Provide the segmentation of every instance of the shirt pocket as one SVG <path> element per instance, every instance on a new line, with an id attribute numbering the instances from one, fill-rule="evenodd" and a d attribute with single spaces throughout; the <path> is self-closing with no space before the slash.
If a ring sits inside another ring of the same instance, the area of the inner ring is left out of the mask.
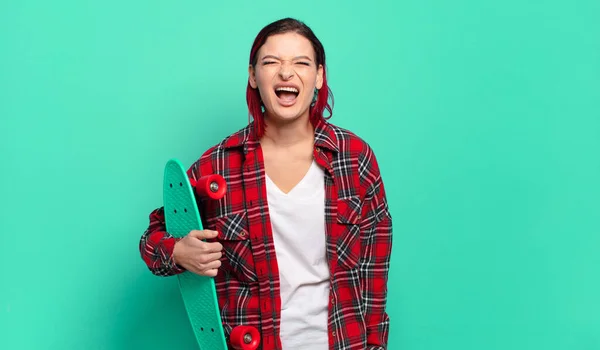
<path id="1" fill-rule="evenodd" d="M 257 276 L 255 271 L 250 239 L 245 212 L 232 214 L 216 218 L 214 222 L 215 231 L 218 233 L 217 240 L 222 244 L 223 248 L 221 260 L 222 263 L 221 268 L 222 272 L 227 273 L 240 282 L 252 282 L 257 281 Z"/>
<path id="2" fill-rule="evenodd" d="M 354 196 L 350 197 L 337 199 L 337 223 L 340 228 L 340 233 L 338 237 L 336 246 L 338 258 L 338 266 L 344 269 L 350 270 L 356 268 L 360 260 L 361 245 L 360 234 L 361 212 L 362 204 L 359 196 Z"/>

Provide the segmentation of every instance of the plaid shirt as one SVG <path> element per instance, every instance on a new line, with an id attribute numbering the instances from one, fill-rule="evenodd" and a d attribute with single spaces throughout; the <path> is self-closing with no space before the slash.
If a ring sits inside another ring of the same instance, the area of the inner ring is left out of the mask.
<path id="1" fill-rule="evenodd" d="M 376 158 L 370 146 L 354 134 L 322 120 L 315 126 L 314 159 L 325 171 L 325 216 L 327 240 L 326 249 L 330 272 L 330 298 L 328 310 L 329 349 L 387 349 L 389 318 L 386 312 L 387 284 L 392 241 L 392 223 Z M 241 324 L 257 327 L 261 334 L 261 349 L 282 349 L 278 335 L 280 318 L 279 275 L 268 209 L 263 158 L 258 140 L 254 137 L 251 124 L 209 149 L 188 169 L 188 176 L 195 180 L 205 174 L 217 173 L 224 177 L 228 185 L 227 194 L 220 200 L 197 199 L 204 228 L 218 231 L 217 239 L 223 246 L 222 264 L 215 280 L 222 320 L 227 339 L 232 328 Z M 175 239 L 166 232 L 162 206 L 150 213 L 150 225 L 139 241 L 141 256 L 154 275 L 170 276 L 183 272 L 182 268 L 173 263 L 172 255 Z"/>

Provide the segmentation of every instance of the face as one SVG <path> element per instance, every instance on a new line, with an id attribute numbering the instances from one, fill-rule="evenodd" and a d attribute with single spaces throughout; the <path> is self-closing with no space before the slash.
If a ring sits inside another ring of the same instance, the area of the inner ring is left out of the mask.
<path id="1" fill-rule="evenodd" d="M 310 41 L 298 33 L 286 33 L 270 36 L 258 51 L 256 67 L 249 66 L 249 81 L 252 88 L 258 89 L 267 113 L 267 118 L 277 121 L 291 121 L 299 118 L 308 117 L 309 108 L 314 96 L 314 90 L 322 88 L 323 70 L 321 65 L 317 66 L 315 54 Z"/>

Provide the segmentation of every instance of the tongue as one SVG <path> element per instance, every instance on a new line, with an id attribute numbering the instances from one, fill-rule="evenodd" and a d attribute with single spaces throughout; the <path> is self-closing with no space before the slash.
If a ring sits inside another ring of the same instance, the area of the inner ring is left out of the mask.
<path id="1" fill-rule="evenodd" d="M 279 98 L 287 102 L 289 102 L 293 101 L 296 97 L 295 93 L 287 92 L 284 91 L 279 94 Z"/>

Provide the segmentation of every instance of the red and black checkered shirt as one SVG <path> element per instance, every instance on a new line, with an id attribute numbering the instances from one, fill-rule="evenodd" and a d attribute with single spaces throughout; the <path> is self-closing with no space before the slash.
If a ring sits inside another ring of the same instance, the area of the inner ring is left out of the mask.
<path id="1" fill-rule="evenodd" d="M 377 161 L 372 148 L 355 134 L 322 120 L 315 127 L 314 159 L 325 171 L 325 196 L 326 246 L 330 275 L 330 300 L 328 310 L 329 349 L 387 349 L 389 317 L 386 311 L 387 286 L 392 240 L 392 222 Z M 226 194 L 221 200 L 197 199 L 204 228 L 218 231 L 217 239 L 223 246 L 222 264 L 215 280 L 223 325 L 227 338 L 231 329 L 238 325 L 256 326 L 261 334 L 261 349 L 280 349 L 279 330 L 280 314 L 279 275 L 268 208 L 263 156 L 251 124 L 209 149 L 189 168 L 188 175 L 193 181 L 206 174 L 221 174 L 228 185 Z M 143 259 L 153 274 L 161 276 L 171 276 L 185 271 L 173 262 L 172 255 L 175 239 L 166 232 L 163 207 L 150 213 L 150 224 L 140 241 L 140 251 Z"/>

